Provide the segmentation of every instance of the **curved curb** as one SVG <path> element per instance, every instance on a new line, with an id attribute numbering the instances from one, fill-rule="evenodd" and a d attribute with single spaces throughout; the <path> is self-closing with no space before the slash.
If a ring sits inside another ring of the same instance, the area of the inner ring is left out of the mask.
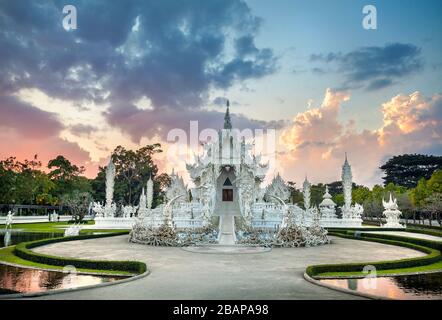
<path id="1" fill-rule="evenodd" d="M 61 289 L 44 291 L 31 293 L 24 293 L 12 294 L 0 295 L 0 300 L 5 300 L 21 298 L 29 298 L 54 295 L 63 293 L 74 292 L 91 289 L 104 287 L 121 284 L 137 280 L 148 276 L 151 272 L 150 270 L 146 270 L 144 273 L 124 279 L 111 282 L 102 283 L 94 285 L 84 286 L 75 288 Z M 54 272 L 60 272 L 59 270 Z"/>
<path id="2" fill-rule="evenodd" d="M 407 276 L 420 275 L 430 274 L 435 273 L 441 273 L 442 269 L 438 269 L 434 270 L 423 271 L 413 272 L 393 273 L 384 274 L 380 274 L 377 278 L 386 277 Z M 364 275 L 338 275 L 334 276 L 321 276 L 316 279 L 315 280 L 342 279 L 362 279 L 366 276 Z"/>
<path id="3" fill-rule="evenodd" d="M 310 277 L 307 273 L 304 273 L 304 279 L 309 282 L 313 284 L 327 288 L 332 290 L 349 294 L 356 296 L 362 297 L 374 300 L 395 300 L 390 298 L 378 296 L 370 294 L 364 293 L 359 292 L 348 289 L 341 288 L 327 284 L 320 282 L 320 281 Z"/>

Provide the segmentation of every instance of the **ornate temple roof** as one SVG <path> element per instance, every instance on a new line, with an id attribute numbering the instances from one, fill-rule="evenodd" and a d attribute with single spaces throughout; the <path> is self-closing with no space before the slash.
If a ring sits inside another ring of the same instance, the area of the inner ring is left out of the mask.
<path id="1" fill-rule="evenodd" d="M 319 206 L 322 207 L 328 207 L 335 206 L 337 205 L 333 202 L 332 197 L 329 192 L 328 187 L 327 185 L 326 187 L 325 194 L 323 196 L 323 200 L 320 204 Z"/>
<path id="2" fill-rule="evenodd" d="M 244 137 L 241 135 L 239 130 L 233 129 L 229 110 L 230 104 L 227 99 L 223 129 L 219 130 L 218 140 L 203 144 L 204 151 L 202 155 L 197 155 L 194 164 L 185 164 L 192 180 L 198 180 L 211 165 L 219 168 L 226 166 L 233 167 L 235 171 L 239 172 L 240 167 L 244 167 L 252 173 L 255 178 L 263 180 L 268 170 L 269 165 L 265 163 L 261 163 L 261 155 L 254 155 L 251 151 L 253 148 L 253 144 L 245 142 Z"/>

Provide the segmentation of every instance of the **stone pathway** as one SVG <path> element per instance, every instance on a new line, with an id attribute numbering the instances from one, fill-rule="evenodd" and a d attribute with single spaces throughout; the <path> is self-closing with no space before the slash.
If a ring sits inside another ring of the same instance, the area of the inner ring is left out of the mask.
<path id="1" fill-rule="evenodd" d="M 333 299 L 362 299 L 359 297 L 317 286 L 304 280 L 303 276 L 306 266 L 314 264 L 353 262 L 366 262 L 422 256 L 420 252 L 405 248 L 377 243 L 338 238 L 332 238 L 332 244 L 318 247 L 304 248 L 275 248 L 269 252 L 242 254 L 230 254 L 222 253 L 204 254 L 185 251 L 181 248 L 153 247 L 129 243 L 127 235 L 109 238 L 84 240 L 52 244 L 35 249 L 35 251 L 53 255 L 80 258 L 110 260 L 136 260 L 146 262 L 152 273 L 147 277 L 134 281 L 106 287 L 39 297 L 38 299 L 203 299 Z"/>

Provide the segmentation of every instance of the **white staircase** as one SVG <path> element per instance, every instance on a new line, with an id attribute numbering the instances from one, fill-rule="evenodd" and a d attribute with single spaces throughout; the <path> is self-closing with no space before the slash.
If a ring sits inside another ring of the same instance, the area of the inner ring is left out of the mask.
<path id="1" fill-rule="evenodd" d="M 239 209 L 236 202 L 219 202 L 215 210 L 214 214 L 219 215 L 220 219 L 219 224 L 219 245 L 235 245 L 235 239 L 236 241 L 235 232 L 234 216 L 240 215 Z"/>

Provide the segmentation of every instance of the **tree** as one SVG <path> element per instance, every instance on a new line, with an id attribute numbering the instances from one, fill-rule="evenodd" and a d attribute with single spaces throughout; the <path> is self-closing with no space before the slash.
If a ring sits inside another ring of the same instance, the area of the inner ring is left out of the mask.
<path id="1" fill-rule="evenodd" d="M 436 169 L 442 169 L 442 156 L 434 156 L 415 154 L 405 154 L 403 155 L 395 156 L 387 161 L 387 162 L 379 168 L 384 171 L 385 175 L 383 178 L 384 180 L 384 185 L 391 183 L 408 188 L 415 188 L 421 178 L 428 180 Z"/>
<path id="2" fill-rule="evenodd" d="M 168 175 L 161 177 L 160 181 L 156 181 L 156 177 L 158 172 L 158 168 L 153 159 L 154 154 L 162 152 L 160 144 L 151 144 L 143 147 L 137 150 L 128 150 L 121 146 L 117 146 L 112 154 L 112 159 L 115 165 L 116 172 L 114 190 L 114 197 L 115 201 L 127 204 L 134 205 L 141 191 L 150 177 L 154 180 L 154 198 L 155 196 L 154 207 L 161 199 L 161 188 L 159 183 L 168 181 L 163 181 Z M 104 201 L 105 195 L 105 173 L 106 167 L 99 167 L 99 173 L 92 183 L 92 187 L 97 200 Z"/>
<path id="3" fill-rule="evenodd" d="M 441 225 L 442 201 L 442 193 L 434 193 L 427 198 L 423 207 L 423 211 L 427 214 L 431 225 L 433 219 L 437 220 L 439 224 L 440 227 Z"/>
<path id="4" fill-rule="evenodd" d="M 382 204 L 380 200 L 373 197 L 368 197 L 363 203 L 364 210 L 364 214 L 366 217 L 375 218 L 381 218 L 383 210 Z"/>
<path id="5" fill-rule="evenodd" d="M 0 203 L 5 204 L 9 204 L 13 203 L 16 199 L 16 183 L 17 175 L 15 171 L 11 168 L 11 164 L 15 163 L 15 158 L 7 158 L 7 159 L 0 161 Z"/>
<path id="6" fill-rule="evenodd" d="M 430 193 L 442 193 L 442 170 L 438 169 L 433 173 L 431 177 L 428 181 L 427 183 L 427 187 Z"/>
<path id="7" fill-rule="evenodd" d="M 296 183 L 292 181 L 288 181 L 287 183 L 290 191 L 290 197 L 291 203 L 295 204 L 304 202 L 303 201 L 303 195 L 301 191 L 296 188 Z"/>
<path id="8" fill-rule="evenodd" d="M 75 223 L 81 222 L 86 214 L 92 199 L 91 195 L 87 192 L 79 192 L 78 190 L 74 190 L 72 193 L 66 194 L 62 197 L 62 204 L 67 207 L 68 207 L 73 217 Z"/>
<path id="9" fill-rule="evenodd" d="M 369 188 L 363 186 L 359 186 L 353 189 L 352 190 L 352 200 L 356 203 L 362 204 L 366 200 L 371 196 L 371 192 L 370 192 Z"/>
<path id="10" fill-rule="evenodd" d="M 154 194 L 153 207 L 155 207 L 165 201 L 165 192 L 166 188 L 170 186 L 171 180 L 170 176 L 166 173 L 163 173 L 153 178 L 154 186 Z"/>
<path id="11" fill-rule="evenodd" d="M 415 188 L 411 190 L 410 194 L 411 200 L 413 204 L 416 208 L 421 208 L 423 207 L 425 203 L 425 199 L 430 195 L 429 189 L 427 187 L 427 180 L 424 179 L 426 178 L 421 178 Z"/>
<path id="12" fill-rule="evenodd" d="M 67 159 L 64 156 L 60 155 L 55 158 L 49 161 L 47 166 L 50 170 L 49 175 L 50 179 L 55 183 L 55 189 L 54 193 L 58 196 L 61 197 L 65 194 L 72 192 L 73 190 L 77 190 L 81 192 L 91 192 L 92 190 L 89 179 L 80 175 L 84 173 L 85 170 L 84 167 L 79 167 L 73 164 Z"/>

